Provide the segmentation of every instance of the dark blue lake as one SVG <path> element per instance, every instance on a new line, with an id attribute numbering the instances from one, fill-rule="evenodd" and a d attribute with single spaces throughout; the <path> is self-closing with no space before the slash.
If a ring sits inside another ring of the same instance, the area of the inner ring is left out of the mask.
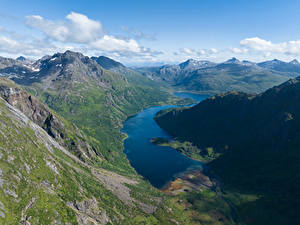
<path id="1" fill-rule="evenodd" d="M 133 117 L 130 118 L 124 122 L 122 132 L 126 133 L 128 137 L 124 142 L 124 151 L 131 164 L 139 174 L 146 178 L 152 185 L 160 189 L 170 181 L 175 179 L 177 175 L 186 171 L 202 167 L 202 164 L 183 155 L 170 147 L 163 147 L 152 144 L 150 140 L 155 137 L 160 137 L 171 138 L 168 134 L 157 125 L 153 118 L 158 111 L 175 106 L 170 105 L 168 106 L 158 106 L 145 109 Z M 199 95 L 187 93 L 176 93 L 177 96 L 185 98 L 188 97 L 192 98 L 199 102 L 209 96 L 205 95 Z"/>

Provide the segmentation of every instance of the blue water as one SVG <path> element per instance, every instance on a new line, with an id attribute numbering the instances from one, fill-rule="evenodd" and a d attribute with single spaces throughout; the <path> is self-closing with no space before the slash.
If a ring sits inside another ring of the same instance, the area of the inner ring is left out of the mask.
<path id="1" fill-rule="evenodd" d="M 169 135 L 157 125 L 153 118 L 157 112 L 163 109 L 174 107 L 169 105 L 170 106 L 159 106 L 148 108 L 125 121 L 123 125 L 122 132 L 126 133 L 128 137 L 124 142 L 124 151 L 131 164 L 137 172 L 147 179 L 152 185 L 160 189 L 170 181 L 175 179 L 177 175 L 188 170 L 193 169 L 201 168 L 202 164 L 183 155 L 170 147 L 164 147 L 155 145 L 150 142 L 151 139 L 155 137 L 162 137 L 172 139 Z M 199 102 L 208 97 L 207 95 L 199 95 L 187 93 L 176 93 L 177 96 L 186 98 L 189 97 L 194 99 Z"/>

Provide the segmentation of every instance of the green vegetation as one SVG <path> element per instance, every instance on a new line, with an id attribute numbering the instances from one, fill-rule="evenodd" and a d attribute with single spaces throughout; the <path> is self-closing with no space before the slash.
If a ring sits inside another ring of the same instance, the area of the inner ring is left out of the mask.
<path id="1" fill-rule="evenodd" d="M 126 178 L 83 162 L 60 147 L 47 133 L 13 108 L 9 108 L 4 100 L 0 98 L 0 182 L 1 187 L 0 196 L 0 224 L 18 224 L 27 221 L 33 224 L 68 223 L 77 225 L 80 218 L 99 223 L 116 224 L 172 224 L 174 219 L 182 224 L 190 224 L 188 216 L 170 203 L 169 197 L 153 188 L 139 176 L 133 173 Z M 128 189 L 130 193 L 129 197 L 135 204 L 127 204 L 119 194 L 113 193 L 110 181 L 119 188 L 125 188 L 121 195 Z M 155 213 L 144 212 L 150 207 L 156 209 Z M 127 180 L 137 184 L 122 184 L 123 179 Z M 104 180 L 105 174 L 108 174 Z"/>
<path id="2" fill-rule="evenodd" d="M 234 224 L 232 217 L 231 210 L 224 200 L 218 196 L 215 192 L 208 189 L 204 189 L 200 192 L 194 192 L 196 191 L 186 193 L 182 193 L 176 196 L 171 199 L 172 204 L 176 205 L 181 211 L 186 211 L 188 215 L 191 224 L 201 224 L 220 225 L 224 225 Z"/>
<path id="3" fill-rule="evenodd" d="M 189 141 L 200 149 L 206 149 L 212 147 L 217 157 L 209 162 L 206 173 L 220 182 L 222 198 L 226 200 L 234 210 L 237 221 L 241 224 L 273 224 L 298 224 L 300 220 L 299 214 L 300 198 L 299 194 L 300 186 L 300 159 L 299 148 L 300 144 L 299 129 L 300 108 L 298 103 L 300 94 L 300 86 L 299 77 L 276 87 L 270 89 L 259 95 L 250 95 L 235 92 L 219 95 L 206 100 L 191 108 L 175 109 L 158 113 L 156 117 L 158 124 L 176 138 L 176 143 L 168 143 L 176 147 Z M 191 155 L 188 148 L 181 148 L 185 153 Z"/>
<path id="4" fill-rule="evenodd" d="M 114 88 L 98 86 L 93 78 L 89 78 L 88 82 L 61 81 L 53 84 L 51 88 L 44 89 L 43 82 L 23 87 L 34 94 L 67 119 L 67 121 L 28 95 L 18 86 L 7 80 L 2 83 L 4 87 L 8 86 L 5 82 L 17 88 L 6 96 L 7 100 L 26 113 L 46 131 L 69 151 L 72 155 L 61 150 L 58 146 L 48 142 L 49 137 L 41 128 L 42 136 L 36 136 L 30 126 L 27 135 L 35 144 L 31 146 L 25 146 L 17 133 L 10 136 L 8 140 L 0 142 L 4 144 L 12 140 L 21 142 L 20 146 L 24 146 L 26 151 L 33 152 L 30 157 L 34 162 L 26 164 L 29 168 L 36 166 L 35 173 L 30 173 L 30 178 L 26 175 L 16 182 L 27 190 L 27 196 L 22 196 L 24 203 L 17 206 L 12 205 L 8 214 L 7 204 L 3 201 L 6 224 L 14 224 L 22 220 L 22 211 L 26 219 L 33 224 L 48 224 L 54 222 L 77 224 L 80 220 L 98 221 L 109 224 L 173 224 L 178 222 L 182 224 L 191 224 L 187 214 L 169 202 L 169 197 L 153 188 L 132 169 L 122 151 L 122 140 L 126 136 L 120 133 L 122 121 L 145 107 L 170 103 L 185 104 L 191 101 L 177 99 L 159 86 L 153 87 L 147 85 L 148 80 L 142 85 L 144 77 L 137 81 L 140 85 L 128 84 L 121 76 L 116 74 L 110 79 Z M 14 174 L 18 174 L 20 169 L 24 171 L 24 161 L 16 167 Z M 97 156 L 87 154 L 86 147 L 92 147 Z M 13 132 L 20 131 L 20 135 L 26 134 L 24 130 L 10 127 Z M 9 149 L 14 147 L 5 146 L 6 154 L 10 157 Z M 74 152 L 74 146 L 84 147 L 78 152 Z M 32 156 L 38 151 L 39 161 L 35 160 Z M 24 190 L 15 185 L 15 189 L 18 193 Z M 5 174 L 7 180 L 11 181 L 10 174 Z M 42 142 L 42 147 L 35 146 L 37 142 Z M 47 116 L 48 112 L 56 119 L 54 120 Z M 9 122 L 7 118 L 0 116 L 0 119 Z M 48 170 L 41 169 L 40 165 L 44 166 Z M 10 116 L 8 111 L 3 114 Z M 82 131 L 76 127 L 72 123 L 76 124 Z M 10 216 L 16 220 L 9 220 Z M 118 172 L 118 174 L 112 173 L 110 171 Z M 4 196 L 6 202 L 10 201 Z M 134 80 L 134 75 L 129 79 Z M 15 91 L 20 92 L 15 96 Z M 114 85 L 114 79 L 118 80 Z M 5 88 L 1 92 L 6 93 Z M 2 110 L 6 110 L 4 104 Z M 22 157 L 21 153 L 17 154 Z"/>
<path id="5" fill-rule="evenodd" d="M 205 189 L 201 192 L 192 192 L 187 194 L 186 198 L 187 204 L 190 204 L 191 210 L 195 211 L 194 218 L 195 216 L 194 221 L 195 220 L 201 224 L 232 224 L 233 220 L 232 222 L 231 216 L 232 217 L 230 209 L 226 203 L 214 192 L 210 190 L 206 189 Z"/>
<path id="6" fill-rule="evenodd" d="M 123 147 L 122 141 L 125 136 L 120 131 L 123 122 L 128 116 L 133 115 L 142 109 L 154 105 L 170 104 L 175 103 L 183 104 L 189 101 L 177 99 L 167 92 L 163 91 L 158 88 L 153 88 L 146 86 L 136 87 L 131 85 L 127 87 L 121 87 L 117 90 L 105 89 L 91 83 L 85 85 L 79 84 L 69 84 L 62 89 L 49 89 L 45 91 L 40 88 L 38 84 L 26 88 L 33 93 L 39 93 L 36 95 L 50 107 L 69 121 L 75 124 L 87 135 L 91 137 L 100 150 L 98 152 L 105 160 L 101 162 L 103 167 L 126 174 L 134 172 L 122 151 Z"/>
<path id="7" fill-rule="evenodd" d="M 104 70 L 94 62 L 78 53 L 66 52 L 47 59 L 43 63 L 49 65 L 42 68 L 34 80 L 27 80 L 22 87 L 48 105 L 50 109 L 28 95 L 20 93 L 5 100 L 18 108 L 48 133 L 47 135 L 42 129 L 35 130 L 27 123 L 23 130 L 19 117 L 14 117 L 4 104 L 0 107 L 5 113 L 0 118 L 8 125 L 5 129 L 1 127 L 0 132 L 6 134 L 0 143 L 3 147 L 3 168 L 8 168 L 2 173 L 9 186 L 4 186 L 1 201 L 4 205 L 0 210 L 5 214 L 4 220 L 5 224 L 15 224 L 25 219 L 33 224 L 66 223 L 76 224 L 83 219 L 92 223 L 123 224 L 232 224 L 232 211 L 227 202 L 228 200 L 235 206 L 237 197 L 233 198 L 232 192 L 228 192 L 226 199 L 219 191 L 205 190 L 201 192 L 183 193 L 178 196 L 169 196 L 155 189 L 133 170 L 123 152 L 123 142 L 125 135 L 120 132 L 123 120 L 150 106 L 168 104 L 186 104 L 191 102 L 187 100 L 180 100 L 170 94 L 170 90 L 163 86 L 162 83 L 150 80 L 131 70 L 124 68 L 116 72 Z M 191 157 L 196 157 L 207 162 L 212 161 L 223 156 L 219 146 L 210 145 L 202 148 L 190 140 L 177 139 L 164 144 L 173 147 Z M 5 81 L 3 85 L 19 87 L 9 81 Z M 10 161 L 17 162 L 17 158 L 23 159 L 15 165 Z M 11 198 L 14 198 L 14 204 L 9 204 Z M 17 146 L 23 150 L 16 152 Z M 56 141 L 54 144 L 49 135 Z M 15 127 L 10 124 L 19 124 Z M 28 145 L 24 144 L 29 139 Z"/>

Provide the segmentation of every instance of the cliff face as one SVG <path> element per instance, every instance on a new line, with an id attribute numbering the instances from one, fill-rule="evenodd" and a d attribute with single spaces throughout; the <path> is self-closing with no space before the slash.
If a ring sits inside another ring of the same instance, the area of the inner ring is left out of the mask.
<path id="1" fill-rule="evenodd" d="M 1 190 L 0 197 L 0 224 L 68 224 L 66 223 L 77 224 L 80 215 L 87 221 L 93 220 L 104 224 L 111 220 L 106 216 L 106 210 L 99 208 L 98 201 L 93 205 L 85 204 L 85 210 L 77 213 L 71 208 L 67 206 L 67 202 L 80 204 L 83 198 L 86 202 L 93 201 L 79 191 L 80 183 L 80 177 L 85 174 L 81 169 L 80 160 L 57 142 L 51 136 L 19 110 L 0 97 L 0 186 Z M 77 178 L 73 174 L 77 171 Z M 47 212 L 47 217 L 42 215 Z M 88 210 L 93 212 L 87 214 Z M 47 204 L 47 208 L 42 206 Z M 102 218 L 101 213 L 104 215 Z"/>
<path id="2" fill-rule="evenodd" d="M 28 118 L 41 127 L 52 137 L 59 143 L 63 146 L 69 149 L 72 153 L 76 155 L 83 160 L 91 159 L 93 157 L 97 154 L 96 150 L 91 147 L 85 139 L 82 133 L 75 127 L 73 125 L 65 124 L 64 123 L 62 118 L 58 118 L 48 107 L 40 102 L 33 96 L 25 92 L 11 82 L 7 80 L 2 78 L 0 81 L 0 96 L 11 105 L 15 107 L 25 114 Z"/>

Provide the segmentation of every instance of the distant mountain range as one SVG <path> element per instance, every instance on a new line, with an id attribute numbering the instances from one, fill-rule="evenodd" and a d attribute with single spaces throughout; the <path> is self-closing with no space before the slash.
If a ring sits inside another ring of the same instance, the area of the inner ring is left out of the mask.
<path id="1" fill-rule="evenodd" d="M 284 62 L 276 59 L 260 63 L 256 63 L 248 61 L 239 61 L 236 57 L 222 63 L 215 63 L 207 61 L 199 61 L 191 59 L 177 65 L 168 65 L 157 67 L 145 67 L 136 69 L 146 76 L 154 80 L 161 80 L 176 88 L 184 91 L 203 92 L 217 93 L 229 91 L 242 91 L 250 93 L 259 93 L 275 85 L 277 85 L 289 79 L 300 75 L 300 65 L 298 61 L 294 60 L 290 62 Z"/>
<path id="2" fill-rule="evenodd" d="M 126 78 L 131 79 L 131 75 L 135 77 L 141 74 L 152 80 L 158 81 L 170 86 L 177 90 L 185 91 L 217 93 L 231 91 L 241 91 L 251 93 L 259 93 L 273 86 L 300 75 L 300 63 L 296 60 L 289 62 L 284 62 L 276 59 L 259 63 L 247 61 L 241 61 L 235 58 L 230 59 L 222 63 L 216 63 L 208 61 L 201 61 L 190 59 L 177 65 L 167 65 L 156 67 L 152 67 L 130 68 L 125 66 L 121 63 L 105 56 L 100 56 L 90 58 L 86 57 L 87 61 L 95 66 L 95 61 L 103 69 L 129 76 Z M 33 83 L 38 81 L 43 77 L 47 76 L 45 73 L 56 71 L 59 73 L 60 69 L 64 66 L 67 61 L 60 61 L 61 52 L 52 57 L 46 56 L 34 62 L 30 61 L 23 57 L 18 57 L 17 60 L 0 57 L 0 76 L 9 77 L 18 83 L 27 84 Z M 68 50 L 65 55 L 69 52 Z"/>

